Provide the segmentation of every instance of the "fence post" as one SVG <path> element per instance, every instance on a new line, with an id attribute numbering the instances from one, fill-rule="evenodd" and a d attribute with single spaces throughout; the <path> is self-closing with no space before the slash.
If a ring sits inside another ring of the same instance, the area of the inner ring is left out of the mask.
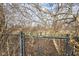
<path id="1" fill-rule="evenodd" d="M 25 37 L 23 36 L 25 36 L 23 32 L 20 32 L 19 36 L 19 40 L 20 48 L 20 56 L 24 56 L 25 54 L 25 42 L 24 41 Z"/>
<path id="2" fill-rule="evenodd" d="M 71 56 L 72 54 L 72 50 L 70 49 L 72 49 L 69 42 L 70 38 L 68 33 L 66 36 L 65 43 L 65 56 Z"/>

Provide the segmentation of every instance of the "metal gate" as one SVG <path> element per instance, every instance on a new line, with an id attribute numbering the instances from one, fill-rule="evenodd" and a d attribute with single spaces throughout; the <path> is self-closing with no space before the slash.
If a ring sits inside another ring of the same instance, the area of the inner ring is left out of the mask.
<path id="1" fill-rule="evenodd" d="M 18 34 L 7 34 L 9 33 L 0 34 L 0 55 L 5 55 L 3 56 L 7 55 L 5 56 L 9 55 L 14 56 L 20 56 L 18 55 L 22 56 L 26 56 L 30 55 L 35 56 L 58 56 L 56 55 L 60 56 L 58 55 L 62 56 L 62 55 L 66 56 L 69 55 L 67 56 L 74 55 L 73 53 L 73 49 L 70 45 L 69 41 L 70 39 L 69 34 L 67 34 L 63 36 L 64 35 L 58 36 L 52 36 L 54 35 L 50 36 L 46 36 L 38 35 L 37 36 L 24 34 L 25 33 L 21 32 Z"/>
<path id="2" fill-rule="evenodd" d="M 58 36 L 54 37 L 56 36 L 32 36 L 31 34 L 31 37 L 27 37 L 26 35 L 26 40 L 28 40 L 24 42 L 26 42 L 26 50 L 25 48 L 26 52 L 26 55 L 36 55 L 40 56 L 40 55 L 44 56 L 46 55 L 49 56 L 47 55 L 51 56 L 54 55 L 52 56 L 63 55 L 72 55 L 72 48 L 70 47 L 69 40 L 70 40 L 69 35 L 61 36 L 63 37 Z"/>

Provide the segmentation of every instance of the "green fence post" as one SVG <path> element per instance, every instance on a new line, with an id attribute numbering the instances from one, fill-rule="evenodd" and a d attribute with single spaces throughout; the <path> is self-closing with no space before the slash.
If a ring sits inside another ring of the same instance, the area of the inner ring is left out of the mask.
<path id="1" fill-rule="evenodd" d="M 25 41 L 24 43 L 25 37 L 23 36 L 25 36 L 23 32 L 20 32 L 19 36 L 19 40 L 20 48 L 20 56 L 24 56 L 25 54 Z"/>

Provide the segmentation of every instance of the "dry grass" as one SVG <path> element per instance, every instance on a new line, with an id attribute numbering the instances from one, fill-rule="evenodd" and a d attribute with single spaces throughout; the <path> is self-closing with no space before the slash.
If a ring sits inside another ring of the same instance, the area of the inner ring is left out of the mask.
<path id="1" fill-rule="evenodd" d="M 64 44 L 63 40 L 60 40 L 62 41 L 58 40 L 57 41 L 57 42 L 61 41 L 60 42 L 60 43 L 57 44 L 61 46 L 59 47 L 63 49 L 60 49 L 60 52 L 62 53 L 58 54 L 58 53 L 53 42 L 53 40 L 47 39 L 38 39 L 26 38 L 25 41 L 25 55 L 63 55 L 64 51 L 63 52 L 64 48 Z M 14 56 L 15 54 L 15 56 L 19 55 L 19 36 L 17 35 L 5 35 L 5 34 L 1 37 L 0 38 L 1 38 L 0 41 L 0 55 L 1 55 L 8 56 L 6 55 Z"/>

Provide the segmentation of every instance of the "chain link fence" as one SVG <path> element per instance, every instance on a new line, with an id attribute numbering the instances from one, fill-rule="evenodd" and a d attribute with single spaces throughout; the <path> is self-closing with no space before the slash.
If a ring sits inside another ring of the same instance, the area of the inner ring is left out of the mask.
<path id="1" fill-rule="evenodd" d="M 66 35 L 64 38 L 63 36 L 61 37 L 47 36 L 33 36 L 25 34 L 22 32 L 18 33 L 20 34 L 10 34 L 6 33 L 0 34 L 0 55 L 3 56 L 32 56 L 30 55 L 35 56 L 60 56 L 58 55 L 63 56 L 63 55 L 65 56 L 69 55 L 67 56 L 74 55 L 73 50 L 74 49 L 70 46 L 69 42 L 70 38 L 69 35 Z"/>

